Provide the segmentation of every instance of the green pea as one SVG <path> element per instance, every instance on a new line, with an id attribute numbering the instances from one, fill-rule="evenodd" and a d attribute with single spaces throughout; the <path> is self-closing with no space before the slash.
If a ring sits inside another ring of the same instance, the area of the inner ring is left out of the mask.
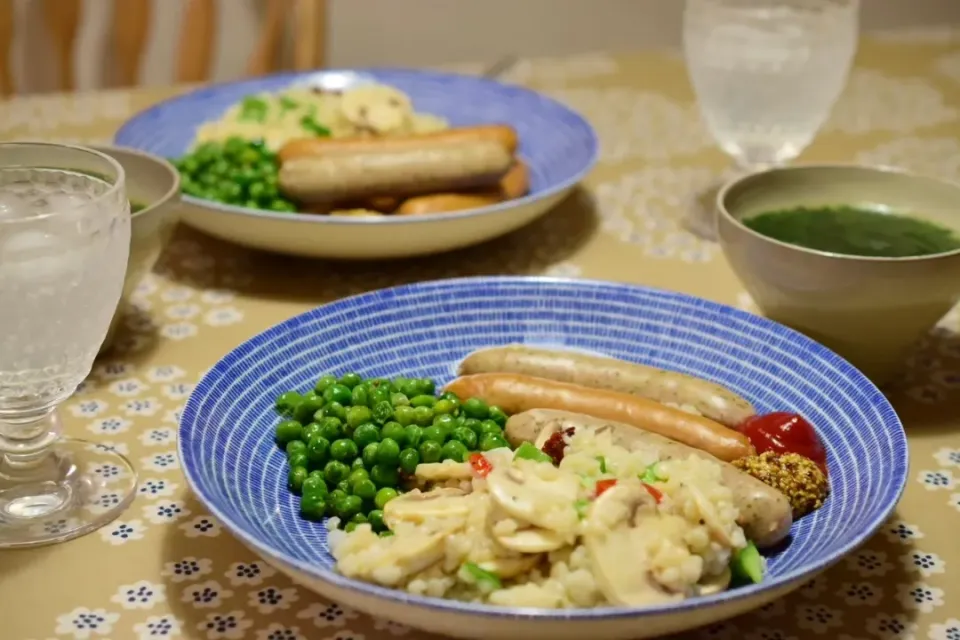
<path id="1" fill-rule="evenodd" d="M 366 469 L 360 468 L 352 469 L 350 473 L 347 478 L 347 480 L 351 485 L 356 482 L 360 480 L 369 478 L 369 474 Z"/>
<path id="2" fill-rule="evenodd" d="M 333 441 L 341 438 L 343 434 L 343 429 L 340 419 L 331 416 L 322 418 L 319 423 L 320 427 L 320 435 L 332 442 Z"/>
<path id="3" fill-rule="evenodd" d="M 384 439 L 388 438 L 395 441 L 399 444 L 403 445 L 406 441 L 406 433 L 405 428 L 396 422 L 390 422 L 385 424 L 381 431 L 381 437 Z"/>
<path id="4" fill-rule="evenodd" d="M 472 430 L 478 437 L 483 435 L 482 426 L 482 421 L 472 418 L 468 418 L 463 421 L 462 426 L 466 427 Z"/>
<path id="5" fill-rule="evenodd" d="M 493 421 L 501 427 L 501 428 L 505 426 L 509 416 L 499 407 L 494 405 L 489 407 L 489 419 Z"/>
<path id="6" fill-rule="evenodd" d="M 390 397 L 390 401 L 393 407 L 408 406 L 410 402 L 407 396 L 402 393 L 396 392 L 398 393 L 392 393 Z"/>
<path id="7" fill-rule="evenodd" d="M 377 487 L 372 479 L 366 478 L 353 483 L 352 484 L 352 493 L 364 500 L 373 500 L 377 491 Z"/>
<path id="8" fill-rule="evenodd" d="M 491 420 L 483 420 L 480 425 L 480 433 L 481 437 L 485 435 L 502 436 L 503 430 L 497 423 Z"/>
<path id="9" fill-rule="evenodd" d="M 337 483 L 336 488 L 341 491 L 347 494 L 352 494 L 352 485 L 347 478 Z"/>
<path id="10" fill-rule="evenodd" d="M 466 416 L 469 417 L 481 420 L 487 419 L 489 415 L 489 410 L 487 404 L 482 400 L 478 398 L 470 398 L 463 403 L 462 408 Z"/>
<path id="11" fill-rule="evenodd" d="M 481 436 L 479 444 L 480 451 L 487 451 L 499 448 L 509 447 L 507 441 L 502 436 L 488 435 Z"/>
<path id="12" fill-rule="evenodd" d="M 368 522 L 370 523 L 373 530 L 377 532 L 381 532 L 387 529 L 384 519 L 384 515 L 382 509 L 372 509 L 367 515 Z"/>
<path id="13" fill-rule="evenodd" d="M 301 492 L 304 497 L 315 495 L 320 495 L 325 496 L 329 494 L 329 490 L 324 478 L 320 475 L 315 475 L 315 472 L 311 472 L 306 479 L 302 482 Z"/>
<path id="14" fill-rule="evenodd" d="M 432 423 L 434 415 L 431 407 L 422 406 L 414 408 L 414 423 L 423 426 L 427 426 Z"/>
<path id="15" fill-rule="evenodd" d="M 348 388 L 353 389 L 363 381 L 362 377 L 356 373 L 350 372 L 341 376 L 337 383 Z"/>
<path id="16" fill-rule="evenodd" d="M 352 462 L 353 459 L 356 458 L 359 452 L 357 444 L 352 440 L 343 438 L 332 442 L 330 446 L 330 456 L 335 460 L 343 462 Z"/>
<path id="17" fill-rule="evenodd" d="M 391 386 L 390 380 L 386 378 L 374 378 L 369 381 L 372 387 L 376 390 L 382 387 L 390 390 Z"/>
<path id="18" fill-rule="evenodd" d="M 432 426 L 435 426 L 441 429 L 446 433 L 448 433 L 458 426 L 457 420 L 454 416 L 447 414 L 442 414 L 434 417 Z"/>
<path id="19" fill-rule="evenodd" d="M 379 404 L 386 403 L 391 403 L 392 392 L 389 387 L 385 386 L 374 388 L 370 397 L 370 406 L 375 407 Z"/>
<path id="20" fill-rule="evenodd" d="M 339 504 L 335 504 L 334 507 L 337 511 L 337 515 L 342 519 L 349 519 L 361 511 L 363 505 L 360 497 L 353 495 L 347 495 L 339 501 Z"/>
<path id="21" fill-rule="evenodd" d="M 347 409 L 347 425 L 353 429 L 355 429 L 359 426 L 372 420 L 372 412 L 368 407 L 355 405 Z M 360 389 L 363 387 L 357 387 L 353 390 Z"/>
<path id="22" fill-rule="evenodd" d="M 288 472 L 288 488 L 295 493 L 299 493 L 303 484 L 309 474 L 306 468 L 302 466 L 297 466 L 295 467 L 291 467 Z"/>
<path id="23" fill-rule="evenodd" d="M 366 470 L 364 461 L 363 461 L 362 457 L 356 457 L 350 466 L 352 470 L 360 469 L 361 470 Z"/>
<path id="24" fill-rule="evenodd" d="M 386 530 L 384 531 L 379 532 L 379 537 L 383 538 L 390 537 L 391 537 L 396 534 L 389 530 Z"/>
<path id="25" fill-rule="evenodd" d="M 378 455 L 379 445 L 378 441 L 364 446 L 362 453 L 362 460 L 366 468 L 369 469 L 373 467 L 376 463 Z"/>
<path id="26" fill-rule="evenodd" d="M 308 392 L 303 398 L 301 402 L 294 411 L 294 418 L 303 424 L 311 422 L 316 411 L 320 410 L 324 405 L 324 400 L 312 392 Z"/>
<path id="27" fill-rule="evenodd" d="M 453 415 L 457 408 L 452 401 L 444 399 L 440 399 L 433 405 L 434 415 Z"/>
<path id="28" fill-rule="evenodd" d="M 397 441 L 390 438 L 383 438 L 379 444 L 379 448 L 377 452 L 377 464 L 387 466 L 397 466 L 399 455 L 401 449 Z"/>
<path id="29" fill-rule="evenodd" d="M 466 427 L 458 427 L 452 431 L 451 436 L 452 441 L 456 441 L 460 442 L 469 450 L 475 450 L 478 443 L 478 437 L 473 431 Z"/>
<path id="30" fill-rule="evenodd" d="M 415 422 L 416 418 L 416 409 L 406 405 L 395 406 L 394 413 L 394 419 L 402 425 L 406 426 Z"/>
<path id="31" fill-rule="evenodd" d="M 300 513 L 303 518 L 312 521 L 321 521 L 327 514 L 328 510 L 327 495 L 312 494 L 314 495 L 304 495 L 300 502 Z"/>
<path id="32" fill-rule="evenodd" d="M 294 453 L 306 453 L 307 445 L 303 440 L 292 440 L 285 445 L 285 451 L 288 456 Z"/>
<path id="33" fill-rule="evenodd" d="M 384 424 L 388 422 L 393 418 L 394 410 L 390 402 L 383 401 L 385 402 L 379 402 L 374 405 L 372 413 L 375 421 L 380 424 Z"/>
<path id="34" fill-rule="evenodd" d="M 422 442 L 434 442 L 438 444 L 443 444 L 446 439 L 446 432 L 440 427 L 434 425 L 423 429 L 422 434 Z"/>
<path id="35" fill-rule="evenodd" d="M 420 445 L 418 449 L 422 463 L 432 463 L 439 462 L 441 458 L 442 448 L 442 444 L 432 440 L 425 440 Z"/>
<path id="36" fill-rule="evenodd" d="M 353 522 L 346 522 L 346 523 L 343 528 L 343 529 L 346 533 L 350 533 L 356 530 L 356 529 L 359 525 L 357 523 Z"/>
<path id="37" fill-rule="evenodd" d="M 399 382 L 398 387 L 399 391 L 409 398 L 420 395 L 419 388 L 416 380 L 410 379 L 405 379 Z"/>
<path id="38" fill-rule="evenodd" d="M 423 438 L 423 430 L 420 426 L 411 424 L 404 428 L 404 441 L 407 446 L 412 447 L 418 447 Z"/>
<path id="39" fill-rule="evenodd" d="M 459 406 L 461 400 L 459 396 L 455 393 L 451 391 L 446 391 L 441 394 L 440 398 L 454 402 Z"/>
<path id="40" fill-rule="evenodd" d="M 352 389 L 351 394 L 351 404 L 356 407 L 368 408 L 371 394 L 369 388 L 363 384 L 359 384 Z"/>
<path id="41" fill-rule="evenodd" d="M 350 389 L 340 384 L 334 384 L 323 391 L 323 399 L 327 402 L 337 402 L 342 405 L 347 405 L 351 403 L 352 397 L 352 393 Z"/>
<path id="42" fill-rule="evenodd" d="M 399 462 L 399 467 L 402 472 L 411 475 L 415 473 L 417 466 L 420 462 L 420 458 L 417 450 L 410 448 L 400 451 Z"/>
<path id="43" fill-rule="evenodd" d="M 329 485 L 336 485 L 347 477 L 350 472 L 350 468 L 342 462 L 336 460 L 332 460 L 327 462 L 324 468 L 324 477 Z"/>
<path id="44" fill-rule="evenodd" d="M 397 487 L 399 484 L 399 474 L 395 465 L 389 466 L 378 464 L 371 469 L 371 478 L 378 487 Z"/>
<path id="45" fill-rule="evenodd" d="M 374 499 L 374 503 L 377 509 L 384 509 L 385 505 L 399 495 L 397 489 L 390 487 L 384 487 L 379 489 Z"/>
<path id="46" fill-rule="evenodd" d="M 392 384 L 395 390 L 400 391 L 401 387 L 411 379 L 401 376 L 399 376 L 393 379 Z"/>
<path id="47" fill-rule="evenodd" d="M 374 424 L 370 423 L 366 423 L 358 426 L 354 431 L 352 437 L 357 446 L 362 450 L 368 445 L 379 441 L 380 437 L 380 432 Z"/>
<path id="48" fill-rule="evenodd" d="M 307 453 L 303 452 L 297 452 L 289 455 L 287 459 L 289 467 L 307 467 L 309 464 L 309 457 Z"/>
<path id="49" fill-rule="evenodd" d="M 349 494 L 339 489 L 334 489 L 330 491 L 328 498 L 328 504 L 332 506 L 341 500 Z"/>
<path id="50" fill-rule="evenodd" d="M 346 419 L 347 410 L 341 402 L 330 402 L 324 408 L 324 416 L 329 417 L 334 417 L 338 419 L 343 423 Z"/>
<path id="51" fill-rule="evenodd" d="M 414 407 L 428 407 L 433 408 L 437 401 L 435 397 L 431 395 L 417 395 L 410 399 L 410 405 Z"/>
<path id="52" fill-rule="evenodd" d="M 354 524 L 359 526 L 361 524 L 367 524 L 368 522 L 367 516 L 362 513 L 358 513 L 352 516 L 350 520 L 350 524 Z"/>
<path id="53" fill-rule="evenodd" d="M 308 477 L 314 477 L 322 479 L 325 481 L 325 478 L 322 470 L 314 470 L 309 473 Z"/>
<path id="54" fill-rule="evenodd" d="M 434 396 L 435 392 L 435 384 L 433 380 L 425 378 L 415 381 L 418 393 L 414 395 L 425 395 Z"/>
<path id="55" fill-rule="evenodd" d="M 466 446 L 461 442 L 454 440 L 450 440 L 442 446 L 441 453 L 441 460 L 453 460 L 457 462 L 463 462 L 469 453 Z"/>
<path id="56" fill-rule="evenodd" d="M 299 405 L 302 400 L 302 395 L 295 391 L 289 391 L 281 394 L 276 400 L 275 404 L 277 411 L 283 414 L 288 414 L 292 413 L 297 405 Z"/>
<path id="57" fill-rule="evenodd" d="M 319 467 L 326 464 L 329 456 L 330 444 L 329 440 L 322 436 L 318 435 L 311 439 L 307 445 L 306 455 L 312 466 Z"/>
<path id="58" fill-rule="evenodd" d="M 320 423 L 315 421 L 304 426 L 302 432 L 302 438 L 305 443 L 310 441 L 313 438 L 321 434 L 322 429 Z"/>

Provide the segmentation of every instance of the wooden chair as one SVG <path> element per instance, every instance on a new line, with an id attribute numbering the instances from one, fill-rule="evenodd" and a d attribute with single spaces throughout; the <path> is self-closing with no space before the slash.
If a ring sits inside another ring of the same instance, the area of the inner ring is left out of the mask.
<path id="1" fill-rule="evenodd" d="M 293 17 L 293 66 L 297 71 L 323 67 L 327 6 L 326 0 L 259 0 L 264 6 L 264 18 L 258 40 L 248 61 L 247 70 L 250 75 L 261 75 L 277 70 L 281 45 L 288 18 Z M 204 82 L 210 77 L 218 17 L 216 0 L 180 0 L 185 3 L 179 38 L 178 58 L 175 75 L 175 82 Z M 126 86 L 136 85 L 151 24 L 152 0 L 115 0 L 110 35 L 110 52 L 115 65 L 115 85 Z M 43 4 L 44 21 L 50 36 L 58 72 L 58 89 L 63 91 L 75 90 L 74 52 L 84 0 L 40 0 Z M 13 0 L 0 0 L 0 97 L 12 95 L 14 88 L 10 70 L 10 54 L 14 33 Z"/>

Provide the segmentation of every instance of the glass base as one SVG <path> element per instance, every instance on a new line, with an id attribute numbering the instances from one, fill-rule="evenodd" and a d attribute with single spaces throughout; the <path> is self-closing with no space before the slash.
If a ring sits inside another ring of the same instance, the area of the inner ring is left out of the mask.
<path id="1" fill-rule="evenodd" d="M 56 442 L 43 460 L 28 467 L 15 466 L 6 458 L 0 459 L 0 549 L 23 548 L 62 542 L 87 534 L 113 521 L 134 499 L 137 483 L 136 473 L 129 460 L 115 451 L 84 440 L 62 438 Z"/>

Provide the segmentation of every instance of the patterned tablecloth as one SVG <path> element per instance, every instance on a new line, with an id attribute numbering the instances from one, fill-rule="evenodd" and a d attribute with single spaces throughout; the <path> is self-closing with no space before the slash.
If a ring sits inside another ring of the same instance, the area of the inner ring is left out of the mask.
<path id="1" fill-rule="evenodd" d="M 66 544 L 31 551 L 0 553 L 0 635 L 4 640 L 173 638 L 278 640 L 424 637 L 420 633 L 350 611 L 293 585 L 230 536 L 187 491 L 178 464 L 175 442 L 178 412 L 201 373 L 236 344 L 282 319 L 338 297 L 404 282 L 471 274 L 550 274 L 633 282 L 679 290 L 751 309 L 751 303 L 715 246 L 688 234 L 679 223 L 699 192 L 728 173 L 728 163 L 700 124 L 681 59 L 674 55 L 644 54 L 521 60 L 506 79 L 540 89 L 580 110 L 595 126 L 602 142 L 602 159 L 581 193 L 541 220 L 501 240 L 451 254 L 386 266 L 315 262 L 253 253 L 181 228 L 153 274 L 142 282 L 116 354 L 102 361 L 63 412 L 68 432 L 114 446 L 134 460 L 141 477 L 137 499 L 121 518 L 99 532 Z M 912 462 L 909 486 L 894 518 L 865 546 L 791 596 L 754 613 L 685 637 L 782 640 L 819 637 L 838 640 L 897 639 L 960 640 L 960 312 L 953 312 L 930 334 L 891 396 L 909 432 Z M 888 33 L 864 42 L 848 87 L 828 126 L 802 159 L 895 164 L 960 180 L 960 31 L 935 30 Z M 106 139 L 132 113 L 183 89 L 171 88 L 21 98 L 0 105 L 0 138 Z"/>

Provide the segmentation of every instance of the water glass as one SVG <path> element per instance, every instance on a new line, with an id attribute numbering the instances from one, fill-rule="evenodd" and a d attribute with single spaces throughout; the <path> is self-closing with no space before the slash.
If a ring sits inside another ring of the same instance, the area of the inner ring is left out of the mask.
<path id="1" fill-rule="evenodd" d="M 66 540 L 93 530 L 115 518 L 133 497 L 137 476 L 127 460 L 109 447 L 62 437 L 56 408 L 73 393 L 90 371 L 120 298 L 130 246 L 130 210 L 125 190 L 123 169 L 115 160 L 99 152 L 75 146 L 28 142 L 0 144 L 0 548 L 24 547 Z"/>
<path id="2" fill-rule="evenodd" d="M 756 170 L 791 161 L 807 147 L 823 125 L 845 85 L 858 42 L 859 0 L 687 0 L 684 11 L 683 41 L 686 64 L 705 124 L 721 148 L 735 160 L 740 170 Z M 715 215 L 711 206 L 709 218 L 699 225 L 713 231 Z"/>

